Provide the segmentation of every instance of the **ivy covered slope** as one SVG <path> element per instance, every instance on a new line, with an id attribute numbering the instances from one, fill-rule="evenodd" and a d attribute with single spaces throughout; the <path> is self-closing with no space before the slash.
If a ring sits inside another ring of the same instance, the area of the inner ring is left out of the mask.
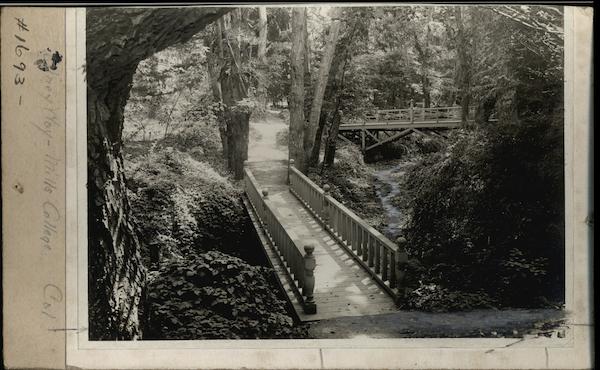
<path id="1" fill-rule="evenodd" d="M 320 186 L 327 184 L 330 186 L 330 194 L 337 200 L 341 202 L 363 219 L 373 226 L 381 228 L 385 226 L 384 213 L 381 204 L 377 199 L 376 191 L 372 169 L 365 164 L 362 154 L 357 146 L 348 144 L 342 146 L 337 150 L 334 164 L 326 169 L 319 167 L 312 169 L 309 173 L 309 178 Z"/>
<path id="2" fill-rule="evenodd" d="M 414 308 L 426 307 L 424 295 L 432 297 L 441 289 L 479 294 L 476 299 L 455 294 L 467 307 L 534 307 L 559 305 L 563 298 L 564 274 L 564 199 L 562 181 L 563 176 L 560 126 L 546 127 L 544 136 L 536 134 L 547 124 L 537 122 L 518 125 L 506 125 L 479 130 L 474 134 L 462 136 L 446 152 L 431 155 L 415 166 L 408 174 L 408 189 L 414 197 L 411 203 L 412 217 L 407 233 L 409 253 L 413 258 L 412 275 L 426 284 L 435 284 L 433 289 L 422 289 L 412 294 Z"/>
<path id="3" fill-rule="evenodd" d="M 202 156 L 198 148 L 186 148 L 187 135 L 198 135 L 199 131 L 206 131 L 204 137 L 210 137 L 210 127 L 172 136 L 168 141 L 169 145 L 177 142 L 182 151 L 160 143 L 154 145 L 153 152 L 139 155 L 139 148 L 135 153 L 126 153 L 129 196 L 139 235 L 143 263 L 149 269 L 144 306 L 144 339 L 179 339 L 281 337 L 302 336 L 293 326 L 293 321 L 286 310 L 284 302 L 277 297 L 271 269 L 253 265 L 233 255 L 244 256 L 256 251 L 247 216 L 239 199 L 240 191 L 205 161 L 199 160 Z"/>
<path id="4" fill-rule="evenodd" d="M 294 328 L 292 318 L 286 314 L 284 303 L 273 294 L 274 288 L 267 279 L 271 271 L 263 267 L 249 265 L 241 259 L 216 251 L 197 254 L 192 254 L 184 258 L 174 260 L 166 264 L 150 279 L 148 287 L 147 326 L 144 332 L 146 339 L 234 339 L 302 337 L 306 334 L 300 329 Z"/>

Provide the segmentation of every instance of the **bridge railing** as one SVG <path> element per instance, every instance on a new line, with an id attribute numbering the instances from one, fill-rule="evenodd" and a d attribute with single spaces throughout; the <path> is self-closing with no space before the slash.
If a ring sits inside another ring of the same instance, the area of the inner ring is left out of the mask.
<path id="1" fill-rule="evenodd" d="M 329 186 L 325 184 L 323 190 L 295 167 L 292 160 L 289 169 L 290 190 L 309 210 L 315 217 L 330 233 L 370 274 L 387 292 L 395 298 L 399 298 L 404 275 L 403 266 L 407 261 L 407 256 L 403 246 L 399 247 L 364 221 L 353 212 L 328 194 Z"/>
<path id="2" fill-rule="evenodd" d="M 448 107 L 435 107 L 425 108 L 415 107 L 400 109 L 395 109 L 379 110 L 365 115 L 364 122 L 353 123 L 357 125 L 367 124 L 371 122 L 404 122 L 408 123 L 421 122 L 435 122 L 456 121 L 460 121 L 462 116 L 462 107 L 458 106 L 452 106 Z M 473 119 L 475 115 L 476 106 L 469 106 L 468 118 Z M 352 125 L 351 122 L 345 125 Z"/>
<path id="3" fill-rule="evenodd" d="M 279 258 L 283 265 L 287 268 L 288 274 L 294 282 L 295 286 L 293 287 L 301 298 L 304 311 L 308 314 L 312 314 L 316 313 L 316 305 L 314 301 L 314 288 L 315 284 L 314 271 L 316 264 L 315 258 L 313 254 L 314 246 L 307 245 L 301 250 L 298 242 L 294 241 L 285 228 L 281 224 L 276 216 L 272 206 L 269 203 L 267 190 L 259 191 L 259 185 L 249 168 L 244 168 L 245 173 L 244 180 L 244 185 L 246 194 L 258 218 L 270 241 L 275 248 Z"/>

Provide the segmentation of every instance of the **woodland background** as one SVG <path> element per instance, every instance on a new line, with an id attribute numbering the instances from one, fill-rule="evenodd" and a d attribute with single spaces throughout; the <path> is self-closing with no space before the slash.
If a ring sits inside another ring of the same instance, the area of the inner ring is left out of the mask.
<path id="1" fill-rule="evenodd" d="M 545 307 L 560 308 L 564 301 L 563 38 L 561 8 L 549 6 L 402 6 L 394 7 L 268 7 L 173 9 L 88 9 L 88 153 L 90 280 L 90 339 L 171 339 L 307 337 L 306 329 L 294 323 L 255 240 L 242 203 L 240 180 L 254 121 L 282 120 L 289 123 L 289 130 L 278 133 L 280 143 L 287 146 L 298 167 L 316 181 L 331 183 L 333 194 L 393 240 L 405 237 L 410 258 L 407 267 L 408 293 L 399 308 L 404 310 L 443 311 Z M 446 138 L 413 136 L 363 156 L 358 147 L 336 141 L 339 122 L 357 120 L 375 109 L 407 108 L 411 100 L 422 107 L 477 105 L 476 119 L 448 133 Z M 401 227 L 389 232 L 379 196 L 389 190 L 376 179 L 376 169 L 401 164 L 406 172 L 396 180 L 400 191 L 392 203 L 404 215 Z M 494 113 L 498 122 L 486 121 Z"/>

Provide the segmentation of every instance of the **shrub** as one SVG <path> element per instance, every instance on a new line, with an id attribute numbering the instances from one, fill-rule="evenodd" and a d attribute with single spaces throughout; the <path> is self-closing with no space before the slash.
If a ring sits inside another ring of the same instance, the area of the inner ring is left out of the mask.
<path id="1" fill-rule="evenodd" d="M 228 172 L 225 167 L 222 152 L 222 145 L 217 122 L 211 122 L 209 123 L 187 123 L 179 130 L 158 141 L 156 145 L 156 149 L 163 149 L 171 147 L 183 152 L 189 153 L 191 157 L 198 161 L 207 162 L 222 175 L 225 176 Z"/>
<path id="2" fill-rule="evenodd" d="M 277 145 L 284 146 L 288 146 L 289 134 L 289 129 L 286 128 L 281 130 L 276 133 L 276 141 Z"/>
<path id="3" fill-rule="evenodd" d="M 128 183 L 133 214 L 140 230 L 140 238 L 144 247 L 142 251 L 146 262 L 152 260 L 157 261 L 157 255 L 161 254 L 167 258 L 174 253 L 178 255 L 187 255 L 192 251 L 206 250 L 208 246 L 218 248 L 231 253 L 236 253 L 236 247 L 248 237 L 248 217 L 240 201 L 240 191 L 206 163 L 197 161 L 188 154 L 171 148 L 163 148 L 148 156 L 147 160 L 127 170 Z"/>
<path id="4" fill-rule="evenodd" d="M 537 120 L 515 124 L 498 124 L 467 133 L 459 131 L 447 151 L 427 156 L 407 174 L 407 186 L 413 197 L 411 218 L 407 232 L 409 254 L 429 267 L 421 278 L 429 283 L 438 284 L 450 290 L 458 290 L 468 293 L 483 292 L 503 306 L 526 307 L 540 305 L 546 298 L 558 302 L 564 300 L 564 242 L 563 227 L 564 213 L 562 139 L 562 126 Z"/>
<path id="5" fill-rule="evenodd" d="M 384 212 L 380 203 L 377 198 L 376 189 L 374 185 L 374 176 L 372 170 L 365 164 L 362 154 L 357 146 L 353 145 L 344 145 L 339 147 L 336 152 L 336 158 L 334 164 L 331 168 L 325 168 L 322 173 L 320 167 L 311 170 L 308 175 L 316 184 L 322 187 L 325 183 L 330 185 L 330 194 L 337 200 L 344 204 L 362 218 L 375 227 L 380 227 L 385 223 L 384 218 Z"/>
<path id="6" fill-rule="evenodd" d="M 442 150 L 446 145 L 446 140 L 439 137 L 429 136 L 431 135 L 425 136 L 418 134 L 412 134 L 398 140 L 387 143 L 371 150 L 366 153 L 365 157 L 368 162 L 374 162 L 383 160 L 405 158 L 403 157 L 433 153 Z"/>
<path id="7" fill-rule="evenodd" d="M 479 308 L 493 308 L 496 302 L 488 296 L 485 292 L 481 291 L 474 293 L 467 293 L 460 291 L 453 291 L 436 284 L 421 284 L 415 289 L 410 291 L 405 298 L 401 309 L 417 310 L 431 312 L 464 311 Z"/>
<path id="8" fill-rule="evenodd" d="M 277 298 L 273 292 L 275 288 L 270 285 L 266 278 L 273 270 L 249 265 L 239 259 L 217 251 L 188 256 L 186 259 L 176 259 L 163 266 L 148 284 L 147 293 L 147 307 L 148 319 L 144 333 L 144 339 L 225 339 L 248 338 L 279 338 L 302 337 L 307 334 L 294 327 L 292 318 L 287 315 L 284 302 Z"/>
<path id="9" fill-rule="evenodd" d="M 277 115 L 278 119 L 279 118 L 285 122 L 289 122 L 289 110 L 285 109 L 282 110 L 281 109 Z"/>

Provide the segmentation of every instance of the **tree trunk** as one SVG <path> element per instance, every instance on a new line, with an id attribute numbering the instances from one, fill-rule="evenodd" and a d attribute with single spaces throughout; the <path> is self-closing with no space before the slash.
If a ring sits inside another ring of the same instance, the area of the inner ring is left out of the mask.
<path id="1" fill-rule="evenodd" d="M 349 41 L 343 50 L 344 56 L 337 64 L 334 70 L 336 70 L 336 76 L 335 81 L 340 80 L 339 84 L 334 82 L 332 89 L 336 94 L 336 102 L 331 124 L 328 135 L 325 151 L 325 157 L 323 163 L 323 167 L 328 166 L 329 167 L 333 165 L 335 156 L 338 132 L 343 112 L 341 111 L 342 103 L 342 95 L 345 85 L 345 77 L 346 69 L 351 58 L 351 49 L 352 41 L 354 40 L 356 27 L 350 26 L 350 32 Z M 343 67 L 339 68 L 340 64 Z"/>
<path id="2" fill-rule="evenodd" d="M 266 109 L 267 105 L 267 86 L 266 88 L 268 66 L 267 63 L 266 53 L 267 35 L 267 8 L 264 6 L 259 6 L 259 24 L 258 53 L 259 67 L 262 72 L 262 74 L 259 79 L 259 84 L 258 88 L 259 100 L 262 106 Z"/>
<path id="3" fill-rule="evenodd" d="M 427 47 L 427 45 L 424 46 L 419 43 L 418 37 L 415 32 L 413 35 L 414 38 L 415 48 L 418 54 L 421 65 L 421 80 L 423 95 L 424 105 L 425 109 L 430 107 L 430 86 L 428 74 L 429 56 L 426 50 L 423 49 L 423 47 Z M 426 35 L 426 42 L 427 42 L 430 32 L 429 26 Z"/>
<path id="4" fill-rule="evenodd" d="M 320 136 L 318 144 L 315 135 L 318 126 L 322 131 L 322 125 L 320 125 L 320 119 L 323 100 L 327 84 L 332 61 L 335 53 L 335 49 L 339 34 L 340 24 L 339 18 L 340 12 L 340 8 L 333 8 L 332 14 L 333 22 L 330 27 L 326 47 L 319 68 L 319 74 L 315 85 L 308 126 L 304 136 L 304 147 L 309 166 L 317 165 L 320 146 Z M 316 156 L 314 148 L 316 146 Z"/>
<path id="5" fill-rule="evenodd" d="M 470 65 L 468 55 L 468 49 L 467 40 L 464 28 L 462 13 L 462 6 L 455 6 L 455 14 L 458 28 L 457 37 L 458 72 L 457 76 L 460 93 L 461 117 L 462 125 L 467 126 L 470 100 Z"/>
<path id="6" fill-rule="evenodd" d="M 243 179 L 244 175 L 243 170 L 243 163 L 248 157 L 249 124 L 250 112 L 236 104 L 247 96 L 247 91 L 237 68 L 232 62 L 229 62 L 229 68 L 224 68 L 220 78 L 223 95 L 223 102 L 225 106 L 222 118 L 223 120 L 222 124 L 226 131 L 228 149 L 226 158 L 228 167 L 234 173 L 234 178 L 238 180 Z"/>
<path id="7" fill-rule="evenodd" d="M 309 35 L 307 22 L 308 18 L 308 9 L 306 6 L 304 9 L 303 31 L 304 43 L 304 65 L 305 79 L 310 80 L 311 55 L 309 39 Z"/>
<path id="8" fill-rule="evenodd" d="M 335 157 L 336 150 L 337 138 L 339 131 L 339 126 L 341 121 L 342 111 L 336 110 L 333 116 L 332 121 L 327 140 L 327 145 L 325 150 L 324 161 L 323 160 L 324 166 L 329 167 L 333 166 Z"/>
<path id="9" fill-rule="evenodd" d="M 311 103 L 312 99 L 310 97 L 312 93 L 311 63 L 310 49 L 308 27 L 307 23 L 308 15 L 308 9 L 306 6 L 304 9 L 303 33 L 304 57 L 303 63 L 304 67 L 304 97 L 304 109 L 305 125 L 304 130 L 308 125 L 308 118 L 310 114 L 311 107 Z M 309 158 L 305 155 L 305 163 L 308 164 L 307 159 Z M 306 140 L 306 137 L 303 138 Z"/>
<path id="10" fill-rule="evenodd" d="M 292 43 L 290 69 L 291 79 L 291 84 L 289 101 L 290 121 L 289 148 L 290 158 L 294 159 L 296 167 L 303 172 L 306 170 L 304 149 L 303 145 L 304 125 L 304 67 L 303 63 L 304 59 L 304 22 L 305 12 L 303 8 L 299 7 L 294 7 L 292 11 Z"/>
<path id="11" fill-rule="evenodd" d="M 309 165 L 312 167 L 316 166 L 318 164 L 320 153 L 321 144 L 323 132 L 326 124 L 328 115 L 326 111 L 321 111 L 319 119 L 318 127 L 315 134 L 314 146 L 313 144 Z"/>
<path id="12" fill-rule="evenodd" d="M 140 253 L 140 245 L 132 219 L 126 191 L 122 153 L 123 111 L 128 98 L 134 73 L 140 61 L 173 44 L 186 41 L 229 9 L 205 8 L 181 9 L 167 8 L 94 8 L 87 11 L 87 100 L 88 164 L 88 278 L 89 334 L 90 340 L 126 340 L 140 338 L 142 334 L 140 327 L 140 305 L 145 285 L 145 272 Z"/>
<path id="13" fill-rule="evenodd" d="M 247 88 L 240 71 L 240 63 L 242 63 L 242 48 L 240 34 L 243 12 L 239 10 L 231 13 L 231 22 L 222 27 L 228 57 L 222 56 L 221 61 L 223 65 L 219 79 L 221 87 L 224 110 L 220 119 L 220 134 L 226 138 L 222 142 L 226 142 L 226 152 L 224 153 L 228 167 L 234 173 L 234 178 L 238 180 L 243 179 L 243 163 L 248 157 L 249 124 L 250 112 L 245 108 L 237 104 L 247 97 Z M 235 32 L 234 43 L 230 42 L 231 30 Z"/>
<path id="14" fill-rule="evenodd" d="M 250 115 L 249 113 L 237 110 L 235 106 L 233 109 L 227 109 L 224 114 L 224 118 L 227 125 L 227 129 L 226 133 L 228 142 L 230 146 L 227 159 L 228 166 L 234 174 L 235 179 L 239 180 L 244 178 L 243 165 L 244 161 L 248 159 L 249 122 Z"/>
<path id="15" fill-rule="evenodd" d="M 218 79 L 220 74 L 220 66 L 215 55 L 211 52 L 207 57 L 207 69 L 209 77 L 210 82 L 211 90 L 213 97 L 214 102 L 222 102 L 222 93 L 220 84 Z"/>
<path id="16" fill-rule="evenodd" d="M 214 27 L 214 40 L 211 46 L 211 51 L 207 56 L 208 73 L 214 102 L 217 103 L 222 103 L 223 99 L 222 88 L 220 82 L 220 77 L 224 60 L 223 39 L 223 18 L 219 18 Z M 222 152 L 223 158 L 227 159 L 229 157 L 228 150 L 227 130 L 224 121 L 223 112 L 220 112 L 217 118 L 217 120 L 219 127 L 219 134 L 222 146 Z"/>
<path id="17" fill-rule="evenodd" d="M 423 95 L 424 103 L 424 108 L 428 108 L 431 106 L 431 102 L 430 83 L 428 77 L 425 75 L 423 75 L 422 80 Z"/>

